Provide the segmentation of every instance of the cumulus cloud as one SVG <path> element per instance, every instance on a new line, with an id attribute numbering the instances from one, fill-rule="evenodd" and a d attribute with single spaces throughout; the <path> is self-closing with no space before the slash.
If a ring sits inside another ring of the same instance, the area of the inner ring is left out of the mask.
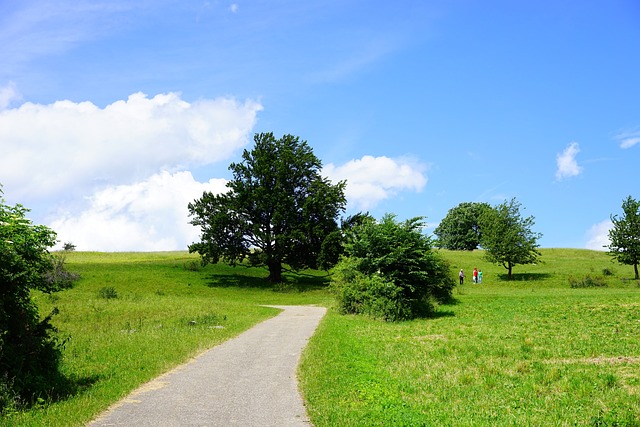
<path id="1" fill-rule="evenodd" d="M 606 220 L 592 226 L 587 232 L 587 242 L 585 246 L 588 249 L 604 251 L 610 242 L 608 236 L 609 230 L 613 228 L 613 224 L 610 220 Z"/>
<path id="2" fill-rule="evenodd" d="M 21 95 L 18 90 L 14 82 L 11 82 L 4 86 L 5 87 L 0 87 L 0 110 L 7 108 L 13 102 L 21 99 Z"/>
<path id="3" fill-rule="evenodd" d="M 78 213 L 62 213 L 52 220 L 50 225 L 58 234 L 60 242 L 72 242 L 79 250 L 126 251 L 186 250 L 188 244 L 199 240 L 199 229 L 189 224 L 187 204 L 200 197 L 204 191 L 210 191 L 216 194 L 227 191 L 225 179 L 213 179 L 203 183 L 196 181 L 190 172 L 186 171 L 171 173 L 165 171 L 154 175 L 143 181 L 134 184 L 113 186 L 98 191 L 89 198 L 89 207 Z"/>
<path id="4" fill-rule="evenodd" d="M 427 183 L 427 179 L 424 174 L 425 166 L 407 159 L 393 159 L 383 156 L 379 157 L 365 156 L 359 159 L 352 160 L 341 166 L 329 164 L 323 168 L 323 174 L 335 182 L 346 179 L 347 185 L 345 193 L 349 205 L 357 209 L 366 210 L 371 208 L 383 200 L 393 197 L 399 192 L 404 190 L 421 191 Z"/>
<path id="5" fill-rule="evenodd" d="M 615 137 L 616 140 L 618 140 L 620 144 L 620 148 L 625 149 L 631 148 L 640 142 L 640 131 L 633 131 L 629 132 L 625 132 L 620 134 Z"/>
<path id="6" fill-rule="evenodd" d="M 162 170 L 180 170 L 192 166 L 204 165 L 229 158 L 238 149 L 248 142 L 248 135 L 255 123 L 257 112 L 262 109 L 260 104 L 250 100 L 242 103 L 230 98 L 204 99 L 189 103 L 176 93 L 159 94 L 151 98 L 142 93 L 135 93 L 126 100 L 121 100 L 101 108 L 90 102 L 59 101 L 48 105 L 26 103 L 17 108 L 0 110 L 0 137 L 4 154 L 0 158 L 0 181 L 17 197 L 55 196 L 70 187 L 92 189 L 96 183 L 114 185 L 134 182 Z"/>
<path id="7" fill-rule="evenodd" d="M 567 146 L 563 152 L 557 155 L 556 160 L 557 165 L 556 178 L 559 181 L 571 177 L 579 175 L 582 172 L 583 168 L 578 165 L 575 157 L 580 151 L 578 143 L 572 142 Z"/>

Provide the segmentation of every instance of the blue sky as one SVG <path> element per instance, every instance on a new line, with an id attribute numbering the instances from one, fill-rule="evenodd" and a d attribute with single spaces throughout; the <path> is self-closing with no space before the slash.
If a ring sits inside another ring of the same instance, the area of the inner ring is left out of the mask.
<path id="1" fill-rule="evenodd" d="M 251 148 L 254 132 L 291 133 L 309 142 L 331 179 L 347 179 L 348 214 L 367 209 L 377 218 L 388 212 L 403 218 L 425 216 L 432 230 L 450 209 L 463 202 L 487 202 L 494 205 L 515 197 L 536 221 L 533 231 L 542 233 L 541 247 L 603 248 L 611 214 L 619 214 L 625 197 L 640 198 L 640 3 L 634 0 L 580 1 L 363 1 L 359 0 L 295 1 L 84 0 L 20 1 L 0 0 L 0 177 L 6 201 L 31 207 L 34 221 L 53 227 L 61 241 L 75 243 L 79 250 L 179 250 L 198 238 L 198 230 L 187 223 L 186 204 L 207 191 L 224 191 L 230 162 L 238 161 L 243 148 Z"/>

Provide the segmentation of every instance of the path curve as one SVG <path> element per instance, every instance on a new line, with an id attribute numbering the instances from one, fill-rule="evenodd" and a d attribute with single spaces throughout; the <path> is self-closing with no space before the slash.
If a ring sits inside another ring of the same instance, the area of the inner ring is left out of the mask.
<path id="1" fill-rule="evenodd" d="M 280 314 L 203 353 L 191 361 L 155 379 L 139 388 L 88 425 L 90 427 L 119 426 L 153 427 L 214 426 L 311 426 L 298 387 L 296 372 L 302 351 L 326 312 L 326 308 L 309 306 L 272 306 L 283 310 Z"/>

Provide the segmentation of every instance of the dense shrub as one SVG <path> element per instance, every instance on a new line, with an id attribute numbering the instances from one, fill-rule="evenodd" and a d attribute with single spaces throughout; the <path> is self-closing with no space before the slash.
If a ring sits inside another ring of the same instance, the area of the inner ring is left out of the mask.
<path id="1" fill-rule="evenodd" d="M 601 276 L 593 276 L 587 275 L 581 278 L 569 277 L 570 288 L 585 288 L 602 287 L 606 287 L 607 285 L 605 278 Z"/>
<path id="2" fill-rule="evenodd" d="M 44 319 L 40 320 L 38 309 L 31 299 L 31 290 L 36 289 L 46 292 L 50 292 L 60 289 L 61 284 L 62 264 L 56 262 L 54 258 L 47 250 L 55 244 L 55 233 L 47 227 L 32 224 L 25 216 L 27 209 L 20 205 L 10 206 L 4 204 L 4 199 L 0 200 L 0 413 L 6 409 L 29 403 L 40 397 L 46 397 L 60 377 L 58 370 L 61 354 L 62 344 L 57 338 L 50 319 L 57 313 L 57 309 Z"/>
<path id="3" fill-rule="evenodd" d="M 379 223 L 372 219 L 353 228 L 345 240 L 345 255 L 335 268 L 331 286 L 337 296 L 339 308 L 344 313 L 358 313 L 367 314 L 387 320 L 399 320 L 412 318 L 430 313 L 433 309 L 433 302 L 450 300 L 452 290 L 455 285 L 449 273 L 449 265 L 441 256 L 432 249 L 432 240 L 421 232 L 424 224 L 420 217 L 397 223 L 394 215 L 385 215 Z"/>

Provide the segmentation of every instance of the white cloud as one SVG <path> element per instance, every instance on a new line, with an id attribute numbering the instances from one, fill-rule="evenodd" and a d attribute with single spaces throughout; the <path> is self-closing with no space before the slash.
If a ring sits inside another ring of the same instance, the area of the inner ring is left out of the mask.
<path id="1" fill-rule="evenodd" d="M 631 148 L 640 142 L 640 131 L 630 131 L 632 132 L 627 132 L 619 134 L 615 137 L 620 143 L 620 148 L 625 149 Z"/>
<path id="2" fill-rule="evenodd" d="M 189 224 L 187 204 L 200 197 L 204 191 L 210 191 L 215 194 L 227 191 L 225 179 L 213 179 L 205 183 L 196 182 L 190 172 L 183 171 L 174 173 L 164 172 L 156 174 L 141 182 L 129 185 L 112 186 L 97 192 L 89 198 L 89 205 L 83 212 L 61 214 L 49 224 L 57 232 L 60 243 L 71 242 L 80 250 L 117 251 L 140 251 L 185 250 L 189 244 L 199 240 L 199 229 Z"/>
<path id="3" fill-rule="evenodd" d="M 0 87 L 0 110 L 7 108 L 14 101 L 21 100 L 21 95 L 18 90 L 14 82 L 10 82 L 3 87 Z"/>
<path id="4" fill-rule="evenodd" d="M 399 191 L 408 190 L 419 192 L 426 186 L 427 179 L 424 173 L 425 167 L 407 159 L 392 159 L 384 156 L 380 157 L 365 156 L 360 159 L 352 160 L 341 166 L 329 164 L 323 168 L 323 173 L 333 181 L 347 180 L 346 195 L 349 204 L 357 209 L 366 210 L 371 208 L 380 202 L 396 195 Z"/>
<path id="5" fill-rule="evenodd" d="M 237 3 L 232 3 L 229 7 L 229 11 L 234 14 L 238 12 L 239 7 Z"/>
<path id="6" fill-rule="evenodd" d="M 559 181 L 563 179 L 579 175 L 582 172 L 583 168 L 578 165 L 575 157 L 580 151 L 578 143 L 572 141 L 563 152 L 557 155 L 556 160 L 557 165 L 556 178 Z"/>
<path id="7" fill-rule="evenodd" d="M 587 242 L 585 246 L 586 249 L 598 250 L 602 251 L 607 250 L 604 246 L 608 246 L 610 242 L 608 236 L 609 230 L 614 226 L 610 220 L 606 220 L 592 226 L 587 232 Z"/>
<path id="8" fill-rule="evenodd" d="M 16 198 L 47 196 L 54 197 L 69 189 L 90 191 L 97 183 L 113 185 L 135 182 L 160 170 L 179 170 L 192 166 L 203 165 L 226 159 L 248 142 L 248 135 L 255 123 L 257 112 L 263 108 L 255 101 L 240 102 L 229 98 L 203 99 L 190 103 L 181 99 L 178 93 L 159 94 L 151 98 L 142 93 L 137 93 L 100 109 L 91 102 L 60 101 L 47 105 L 26 103 L 17 108 L 0 111 L 0 138 L 3 154 L 0 158 L 0 180 Z"/>

